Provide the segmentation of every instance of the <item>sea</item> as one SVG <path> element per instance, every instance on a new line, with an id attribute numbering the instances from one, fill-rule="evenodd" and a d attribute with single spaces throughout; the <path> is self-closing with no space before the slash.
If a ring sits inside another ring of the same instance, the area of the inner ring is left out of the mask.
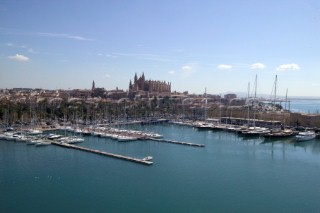
<path id="1" fill-rule="evenodd" d="M 147 140 L 143 141 L 119 142 L 109 139 L 92 136 L 85 136 L 85 141 L 77 145 L 117 154 L 140 158 L 153 155 L 153 165 L 149 166 L 103 156 L 78 150 L 69 149 L 52 145 L 42 147 L 38 147 L 19 142 L 13 142 L 0 140 L 0 213 L 19 212 L 140 212 L 320 212 L 320 180 L 320 139 L 297 143 L 292 139 L 266 141 L 262 138 L 243 138 L 234 133 L 222 131 L 199 131 L 197 128 L 167 123 L 154 125 L 133 125 L 124 128 L 159 133 L 166 139 L 203 144 L 203 148 Z"/>
<path id="2" fill-rule="evenodd" d="M 293 112 L 305 113 L 318 114 L 320 113 L 320 99 L 294 99 L 287 103 L 282 102 L 282 104 L 280 105 L 284 106 L 282 107 L 288 109 Z"/>

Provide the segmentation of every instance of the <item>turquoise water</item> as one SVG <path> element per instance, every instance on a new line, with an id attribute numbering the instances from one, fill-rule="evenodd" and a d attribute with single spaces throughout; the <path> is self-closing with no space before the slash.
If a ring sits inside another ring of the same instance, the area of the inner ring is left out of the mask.
<path id="1" fill-rule="evenodd" d="M 93 154 L 54 146 L 36 147 L 16 142 L 0 141 L 0 212 L 320 212 L 320 204 L 318 200 L 320 196 L 320 141 L 316 140 L 301 143 L 296 145 L 289 140 L 281 141 L 265 142 L 261 139 L 244 140 L 233 133 L 223 132 L 199 131 L 193 128 L 167 124 L 161 125 L 140 127 L 163 134 L 165 138 L 205 144 L 206 148 L 200 148 L 164 143 L 148 141 L 120 142 L 90 136 L 85 138 L 85 142 L 78 145 L 140 158 L 150 155 L 154 157 L 154 165 L 146 166 Z"/>

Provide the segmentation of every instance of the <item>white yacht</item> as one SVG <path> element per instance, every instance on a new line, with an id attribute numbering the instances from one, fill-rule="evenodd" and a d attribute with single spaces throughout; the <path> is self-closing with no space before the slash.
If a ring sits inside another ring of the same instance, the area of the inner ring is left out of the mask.
<path id="1" fill-rule="evenodd" d="M 316 133 L 313 131 L 307 131 L 303 132 L 299 132 L 298 136 L 297 134 L 296 136 L 296 140 L 297 142 L 311 140 L 315 138 L 316 138 Z"/>
<path id="2" fill-rule="evenodd" d="M 43 131 L 39 129 L 29 129 L 28 132 L 29 135 L 39 135 L 43 133 Z"/>
<path id="3" fill-rule="evenodd" d="M 41 146 L 47 146 L 51 144 L 51 142 L 49 141 L 40 141 L 42 142 L 38 141 L 40 142 L 35 143 L 35 146 L 38 146 L 36 147 Z"/>
<path id="4" fill-rule="evenodd" d="M 148 156 L 142 159 L 142 160 L 146 161 L 150 161 L 154 158 L 152 156 Z"/>
<path id="5" fill-rule="evenodd" d="M 117 138 L 118 141 L 134 141 L 138 139 L 138 138 L 131 136 L 122 135 L 118 135 Z"/>

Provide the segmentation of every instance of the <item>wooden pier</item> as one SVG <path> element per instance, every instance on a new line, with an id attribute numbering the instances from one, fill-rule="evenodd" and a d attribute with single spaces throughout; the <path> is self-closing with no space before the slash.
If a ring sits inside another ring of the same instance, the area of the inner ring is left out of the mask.
<path id="1" fill-rule="evenodd" d="M 175 141 L 173 140 L 163 139 L 147 138 L 149 140 L 160 142 L 171 143 L 180 145 L 184 145 L 196 147 L 205 147 L 205 145 L 203 144 L 198 144 L 186 142 Z"/>
<path id="2" fill-rule="evenodd" d="M 141 159 L 125 156 L 111 153 L 105 152 L 98 150 L 91 149 L 74 145 L 68 144 L 66 143 L 56 142 L 52 141 L 51 144 L 67 148 L 77 149 L 78 150 L 94 153 L 105 156 L 119 159 L 129 161 L 146 165 L 152 165 L 153 163 L 153 162 Z"/>

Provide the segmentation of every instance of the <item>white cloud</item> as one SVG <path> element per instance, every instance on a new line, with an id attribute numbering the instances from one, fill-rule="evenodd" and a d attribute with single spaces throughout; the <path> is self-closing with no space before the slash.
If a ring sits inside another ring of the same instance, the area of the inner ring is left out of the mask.
<path id="1" fill-rule="evenodd" d="M 196 63 L 190 63 L 192 64 L 188 64 L 181 67 L 182 78 L 183 77 L 187 77 L 191 76 L 195 71 L 196 73 Z"/>
<path id="2" fill-rule="evenodd" d="M 111 75 L 107 74 L 103 77 L 107 79 L 111 78 Z"/>
<path id="3" fill-rule="evenodd" d="M 266 67 L 264 64 L 260 63 L 255 63 L 251 65 L 250 64 L 250 69 L 265 69 Z"/>
<path id="4" fill-rule="evenodd" d="M 221 64 L 217 66 L 218 69 L 225 70 L 230 69 L 233 67 L 230 65 L 225 64 Z"/>
<path id="5" fill-rule="evenodd" d="M 23 55 L 17 54 L 14 56 L 8 56 L 9 59 L 12 60 L 24 62 L 31 60 L 29 58 Z"/>
<path id="6" fill-rule="evenodd" d="M 276 68 L 277 71 L 283 71 L 294 70 L 298 70 L 300 69 L 299 65 L 293 63 L 291 64 L 285 64 L 281 65 Z"/>
<path id="7" fill-rule="evenodd" d="M 171 74 L 175 74 L 175 72 L 176 71 L 172 70 L 167 73 Z"/>
<path id="8" fill-rule="evenodd" d="M 41 37 L 49 37 L 60 38 L 76 40 L 81 41 L 94 41 L 94 39 L 88 38 L 82 36 L 66 34 L 67 33 L 57 33 L 39 32 L 32 32 L 16 29 L 0 28 L 0 32 L 1 34 L 18 35 L 24 36 Z"/>
<path id="9" fill-rule="evenodd" d="M 117 58 L 117 56 L 109 54 L 106 54 L 105 57 L 110 58 Z"/>
<path id="10" fill-rule="evenodd" d="M 94 39 L 82 37 L 83 36 L 78 36 L 66 34 L 52 33 L 44 33 L 40 32 L 38 33 L 34 33 L 34 35 L 46 37 L 51 37 L 62 38 L 75 40 L 84 41 L 93 41 Z"/>

